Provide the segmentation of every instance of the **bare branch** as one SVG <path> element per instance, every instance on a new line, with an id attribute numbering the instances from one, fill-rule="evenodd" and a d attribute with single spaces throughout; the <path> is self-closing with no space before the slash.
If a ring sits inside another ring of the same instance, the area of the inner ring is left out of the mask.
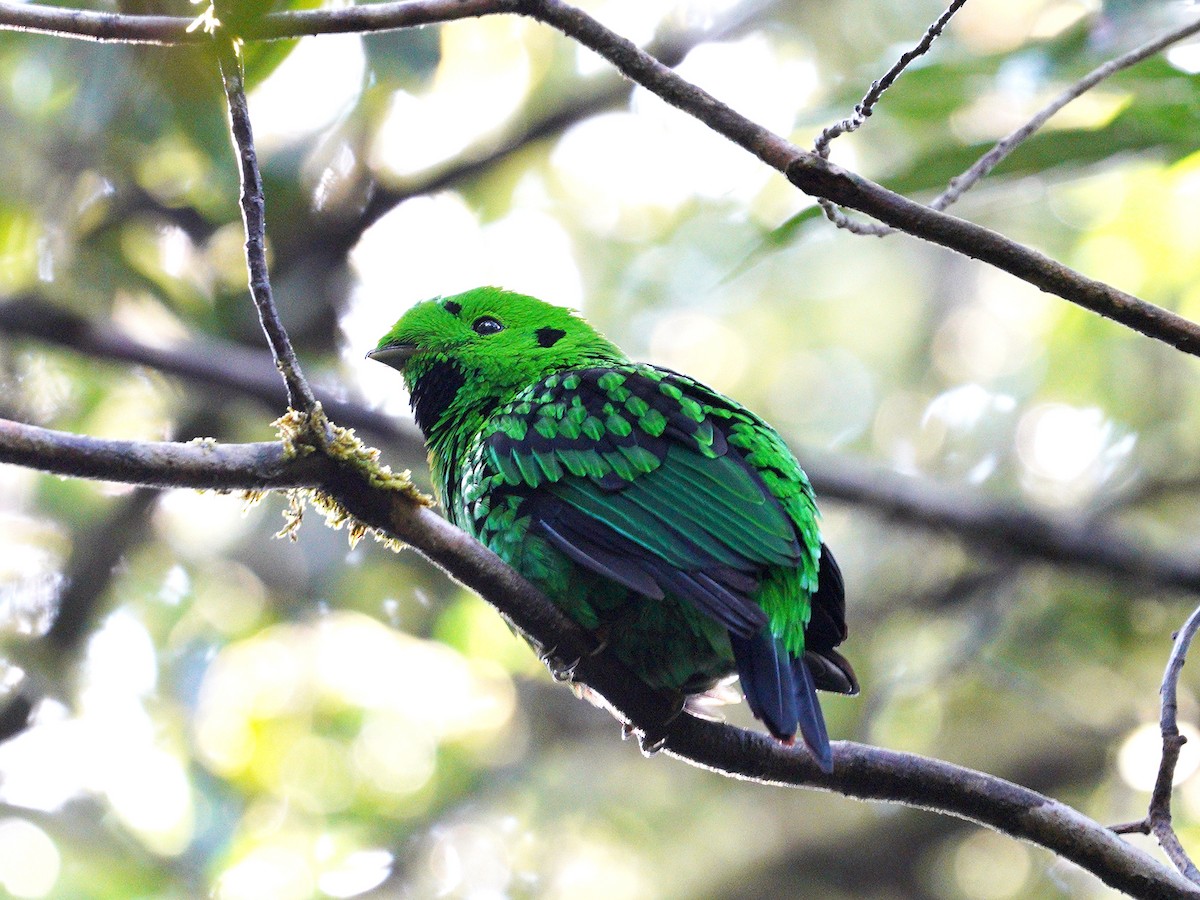
<path id="1" fill-rule="evenodd" d="M 319 483 L 321 473 L 328 470 L 330 463 L 319 455 L 289 456 L 279 442 L 231 445 L 203 439 L 185 443 L 98 439 L 0 419 L 0 461 L 58 475 L 141 485 L 221 490 L 255 490 L 310 486 Z"/>
<path id="2" fill-rule="evenodd" d="M 205 34 L 187 31 L 192 21 L 184 17 L 118 14 L 20 3 L 0 2 L 0 30 L 10 30 L 105 42 L 160 44 L 200 43 L 208 39 Z"/>
<path id="3" fill-rule="evenodd" d="M 303 375 L 286 331 L 280 319 L 272 296 L 265 250 L 265 201 L 262 181 L 256 155 L 244 86 L 239 46 L 236 41 L 219 32 L 214 40 L 230 116 L 230 129 L 239 163 L 241 187 L 240 201 L 246 237 L 245 247 L 250 291 L 259 315 L 260 322 L 288 391 L 289 407 L 310 415 L 317 405 L 311 389 Z"/>
<path id="4" fill-rule="evenodd" d="M 1162 701 L 1160 723 L 1163 745 L 1163 754 L 1152 795 L 1147 819 L 1150 831 L 1157 839 L 1165 852 L 1182 874 L 1193 882 L 1200 884 L 1200 872 L 1184 850 L 1172 826 L 1171 801 L 1174 774 L 1182 747 L 1187 739 L 1179 733 L 1177 719 L 1177 686 L 1190 644 L 1200 626 L 1200 608 L 1196 608 L 1177 635 L 1164 675 L 1161 690 Z"/>
<path id="5" fill-rule="evenodd" d="M 1200 32 L 1200 19 L 1150 41 L 1100 66 L 1062 92 L 1027 122 L 1003 138 L 968 170 L 950 181 L 947 189 L 929 204 L 932 209 L 943 210 L 955 202 L 968 190 L 985 177 L 1017 147 L 1035 133 L 1061 109 L 1109 77 L 1158 53 L 1175 43 Z"/>
<path id="6" fill-rule="evenodd" d="M 816 787 L 855 797 L 901 803 L 960 816 L 1044 847 L 1083 867 L 1113 887 L 1137 896 L 1163 898 L 1200 897 L 1200 891 L 1174 872 L 1068 806 L 1001 779 L 939 761 L 846 742 L 834 742 L 834 774 L 824 775 L 804 750 L 779 744 L 767 736 L 678 714 L 676 698 L 648 688 L 608 653 L 593 654 L 594 639 L 484 546 L 404 494 L 371 487 L 358 471 L 341 466 L 321 453 L 287 459 L 280 445 L 146 444 L 97 440 L 0 421 L 0 460 L 58 472 L 144 483 L 246 487 L 320 485 L 361 521 L 415 547 L 466 586 L 480 593 L 524 633 L 565 661 L 578 660 L 574 677 L 596 690 L 651 743 L 663 742 L 667 752 L 689 763 L 727 775 L 768 784 Z"/>
<path id="7" fill-rule="evenodd" d="M 1200 885 L 1200 872 L 1185 851 L 1172 825 L 1171 802 L 1175 771 L 1181 750 L 1187 739 L 1179 732 L 1177 720 L 1177 686 L 1191 642 L 1200 626 L 1200 606 L 1193 611 L 1177 635 L 1165 670 L 1160 692 L 1162 699 L 1160 718 L 1160 728 L 1163 745 L 1162 757 L 1151 796 L 1147 816 L 1139 820 L 1112 826 L 1110 830 L 1117 834 L 1137 834 L 1154 835 L 1165 853 L 1182 875 L 1195 884 Z"/>
<path id="8" fill-rule="evenodd" d="M 245 23 L 238 35 L 245 40 L 275 40 L 322 34 L 384 31 L 449 21 L 505 11 L 512 4 L 507 0 L 401 0 L 343 8 L 272 13 Z M 184 17 L 115 14 L 0 1 L 0 30 L 13 30 L 104 42 L 170 45 L 206 43 L 211 38 L 193 26 L 195 19 Z"/>
<path id="9" fill-rule="evenodd" d="M 1034 285 L 1192 355 L 1200 355 L 1200 326 L 1174 313 L 1085 276 L 995 232 L 915 203 L 798 147 L 747 118 L 653 59 L 631 42 L 609 30 L 582 11 L 558 0 L 522 0 L 521 12 L 559 30 L 603 56 L 627 76 L 787 175 L 791 182 L 805 192 L 860 211 L 894 227 L 988 263 Z"/>
<path id="10" fill-rule="evenodd" d="M 903 54 L 881 79 L 874 81 L 861 101 L 856 105 L 852 114 L 839 122 L 825 128 L 814 143 L 814 150 L 823 158 L 828 158 L 830 143 L 840 135 L 855 132 L 872 115 L 876 104 L 904 70 L 915 60 L 927 52 L 952 18 L 967 0 L 953 0 L 949 6 L 927 30 L 917 45 Z"/>
<path id="11" fill-rule="evenodd" d="M 944 762 L 849 742 L 834 742 L 834 775 L 818 775 L 809 758 L 770 740 L 767 736 L 683 716 L 666 744 L 666 751 L 694 765 L 765 784 L 810 785 L 862 799 L 881 800 L 945 812 L 1038 844 L 1098 875 L 1108 885 L 1138 898 L 1200 897 L 1200 890 L 1163 866 L 1153 858 L 1066 805 L 1006 780 Z"/>
<path id="12" fill-rule="evenodd" d="M 891 520 L 947 532 L 956 538 L 998 555 L 1014 555 L 1103 572 L 1121 578 L 1200 593 L 1200 562 L 1193 553 L 1164 553 L 1147 548 L 1121 530 L 1098 523 L 1049 516 L 979 495 L 971 496 L 954 487 L 883 470 L 872 471 L 862 466 L 820 454 L 804 453 L 805 467 L 820 498 L 869 506 Z"/>
<path id="13" fill-rule="evenodd" d="M 1061 109 L 1108 78 L 1157 54 L 1168 47 L 1200 32 L 1200 19 L 1171 31 L 1101 65 L 1059 94 L 1028 121 L 1004 137 L 965 172 L 951 179 L 947 188 L 929 204 L 930 208 L 941 211 L 946 209 L 986 176 L 1021 144 L 1035 134 Z M 875 83 L 851 116 L 824 130 L 815 143 L 815 151 L 824 158 L 828 158 L 830 142 L 839 135 L 857 130 L 871 114 L 875 103 L 894 78 L 914 58 L 927 50 L 931 41 L 926 40 L 900 59 L 884 79 Z M 828 199 L 821 198 L 818 202 L 828 219 L 841 228 L 866 236 L 886 236 L 895 232 L 895 228 L 849 218 Z M 927 40 L 935 29 L 940 33 L 941 27 L 962 3 L 953 4 L 926 35 Z"/>

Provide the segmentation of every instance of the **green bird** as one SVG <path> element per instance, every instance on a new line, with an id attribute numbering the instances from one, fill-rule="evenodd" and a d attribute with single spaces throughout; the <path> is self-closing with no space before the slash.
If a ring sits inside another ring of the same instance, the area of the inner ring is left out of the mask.
<path id="1" fill-rule="evenodd" d="M 578 315 L 531 297 L 489 286 L 420 303 L 408 310 L 367 356 L 400 370 L 428 449 L 435 490 L 449 518 L 523 575 L 650 686 L 690 696 L 704 694 L 736 670 L 751 710 L 777 739 L 791 744 L 798 730 L 823 770 L 833 768 L 829 740 L 815 690 L 857 694 L 858 683 L 850 664 L 833 649 L 846 638 L 843 577 L 820 535 L 813 492 L 806 475 L 777 432 L 745 407 L 684 374 L 631 360 Z"/>

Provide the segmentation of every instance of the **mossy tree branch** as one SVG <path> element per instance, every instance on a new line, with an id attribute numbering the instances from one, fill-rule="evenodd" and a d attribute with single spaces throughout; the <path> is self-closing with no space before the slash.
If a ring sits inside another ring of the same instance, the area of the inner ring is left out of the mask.
<path id="1" fill-rule="evenodd" d="M 1069 806 L 1000 778 L 933 759 L 845 741 L 833 742 L 834 773 L 824 774 L 802 748 L 785 746 L 761 734 L 679 713 L 677 698 L 646 687 L 614 657 L 595 651 L 595 640 L 489 550 L 405 493 L 371 485 L 361 470 L 320 452 L 288 453 L 281 444 L 151 443 L 101 440 L 0 420 L 0 460 L 56 474 L 163 487 L 204 487 L 251 490 L 307 488 L 323 491 L 360 521 L 386 537 L 408 544 L 459 582 L 480 594 L 514 625 L 563 664 L 573 665 L 574 678 L 603 696 L 617 714 L 641 734 L 644 745 L 660 746 L 668 755 L 724 775 L 761 783 L 831 790 L 853 798 L 888 801 L 957 816 L 1039 845 L 1085 869 L 1112 887 L 1138 897 L 1198 898 L 1200 888 Z"/>

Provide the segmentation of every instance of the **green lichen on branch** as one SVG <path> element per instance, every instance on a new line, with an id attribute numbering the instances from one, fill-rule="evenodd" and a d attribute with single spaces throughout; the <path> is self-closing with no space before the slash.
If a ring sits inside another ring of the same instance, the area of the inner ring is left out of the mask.
<path id="1" fill-rule="evenodd" d="M 311 416 L 292 409 L 275 423 L 288 458 L 321 452 L 337 462 L 353 469 L 374 489 L 401 493 L 407 502 L 422 506 L 433 506 L 433 499 L 416 488 L 408 470 L 397 473 L 379 462 L 380 451 L 363 443 L 351 429 L 331 424 L 318 403 Z M 286 523 L 276 536 L 295 540 L 307 506 L 311 505 L 323 515 L 328 526 L 335 529 L 346 527 L 351 548 L 367 535 L 394 550 L 402 549 L 403 544 L 355 517 L 335 497 L 317 488 L 298 488 L 287 491 L 288 505 L 282 513 Z"/>

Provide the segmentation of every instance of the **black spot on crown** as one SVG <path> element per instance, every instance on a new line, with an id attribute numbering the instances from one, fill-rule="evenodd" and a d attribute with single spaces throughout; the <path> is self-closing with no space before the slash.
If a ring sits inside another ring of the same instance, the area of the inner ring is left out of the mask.
<path id="1" fill-rule="evenodd" d="M 443 308 L 449 313 L 454 316 L 458 316 L 462 310 L 461 304 L 452 300 L 444 303 Z"/>
<path id="2" fill-rule="evenodd" d="M 535 335 L 540 346 L 544 348 L 550 348 L 560 340 L 566 333 L 564 330 L 550 327 L 544 327 L 536 330 Z"/>
<path id="3" fill-rule="evenodd" d="M 450 361 L 439 361 L 418 379 L 411 389 L 410 402 L 418 425 L 424 434 L 428 436 L 464 384 L 466 379 L 459 367 Z"/>

